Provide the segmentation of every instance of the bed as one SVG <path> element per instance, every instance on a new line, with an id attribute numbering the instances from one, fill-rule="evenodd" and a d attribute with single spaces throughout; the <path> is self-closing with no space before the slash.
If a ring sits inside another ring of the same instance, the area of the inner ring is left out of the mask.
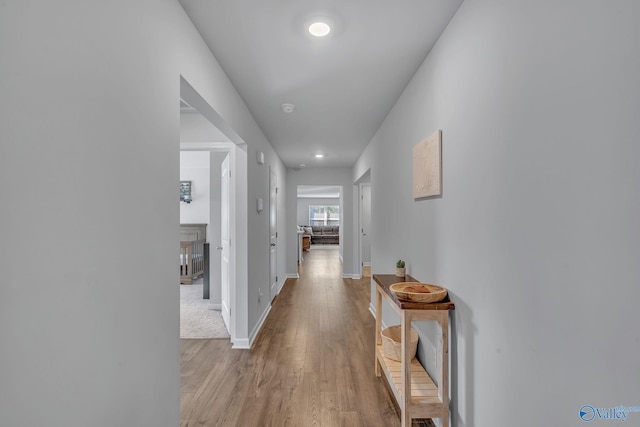
<path id="1" fill-rule="evenodd" d="M 180 284 L 191 284 L 204 273 L 205 262 L 204 251 L 204 244 L 206 240 L 206 224 L 180 224 Z"/>

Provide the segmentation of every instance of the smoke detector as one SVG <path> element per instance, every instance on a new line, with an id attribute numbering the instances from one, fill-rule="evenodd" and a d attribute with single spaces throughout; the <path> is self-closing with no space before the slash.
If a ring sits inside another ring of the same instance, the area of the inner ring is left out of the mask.
<path id="1" fill-rule="evenodd" d="M 294 111 L 295 107 L 295 105 L 294 104 L 286 103 L 281 105 L 283 112 L 287 113 L 291 113 Z"/>

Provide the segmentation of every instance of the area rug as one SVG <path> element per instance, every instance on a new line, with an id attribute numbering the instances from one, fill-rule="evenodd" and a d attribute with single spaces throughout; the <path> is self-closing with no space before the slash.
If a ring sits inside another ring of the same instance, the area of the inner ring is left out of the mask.
<path id="1" fill-rule="evenodd" d="M 203 292 L 203 284 L 194 284 L 192 285 L 180 285 L 180 338 L 217 339 L 228 339 L 229 335 L 219 310 L 212 310 L 208 309 L 210 301 L 202 298 Z"/>

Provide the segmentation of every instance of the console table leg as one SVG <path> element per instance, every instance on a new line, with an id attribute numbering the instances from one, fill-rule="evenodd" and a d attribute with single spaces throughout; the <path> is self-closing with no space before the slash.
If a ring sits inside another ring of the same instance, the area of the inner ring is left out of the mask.
<path id="1" fill-rule="evenodd" d="M 442 348 L 440 353 L 441 357 L 440 364 L 440 383 L 438 389 L 439 393 L 439 397 L 443 403 L 442 427 L 449 427 L 449 339 L 448 312 L 441 313 L 441 318 L 439 322 L 441 329 L 441 344 Z"/>
<path id="2" fill-rule="evenodd" d="M 411 316 L 409 311 L 403 311 L 401 323 L 401 339 L 402 345 L 401 349 L 402 371 L 402 406 L 401 410 L 402 414 L 402 427 L 410 427 L 412 423 L 411 419 L 411 362 L 409 350 L 410 346 Z"/>
<path id="3" fill-rule="evenodd" d="M 382 296 L 377 286 L 376 287 L 376 306 L 375 341 L 376 345 L 382 345 L 381 329 L 382 309 Z M 374 350 L 375 366 L 375 373 L 376 377 L 381 377 L 381 368 Z"/>

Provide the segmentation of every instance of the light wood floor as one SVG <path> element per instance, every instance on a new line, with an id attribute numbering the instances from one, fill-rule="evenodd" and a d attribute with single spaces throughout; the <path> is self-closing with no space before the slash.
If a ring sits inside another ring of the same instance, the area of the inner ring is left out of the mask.
<path id="1" fill-rule="evenodd" d="M 251 350 L 232 350 L 228 340 L 181 340 L 181 427 L 212 426 L 350 426 L 400 426 L 399 413 L 383 379 L 374 377 L 374 320 L 368 310 L 370 289 L 369 280 L 340 279 L 341 267 L 337 250 L 318 249 L 307 252 L 300 268 L 300 280 L 289 279 L 274 302 L 270 313 Z M 414 422 L 414 426 L 432 426 L 426 421 Z"/>
<path id="2" fill-rule="evenodd" d="M 362 271 L 363 269 L 362 276 L 364 278 L 370 278 L 371 276 L 371 266 L 363 266 Z"/>

